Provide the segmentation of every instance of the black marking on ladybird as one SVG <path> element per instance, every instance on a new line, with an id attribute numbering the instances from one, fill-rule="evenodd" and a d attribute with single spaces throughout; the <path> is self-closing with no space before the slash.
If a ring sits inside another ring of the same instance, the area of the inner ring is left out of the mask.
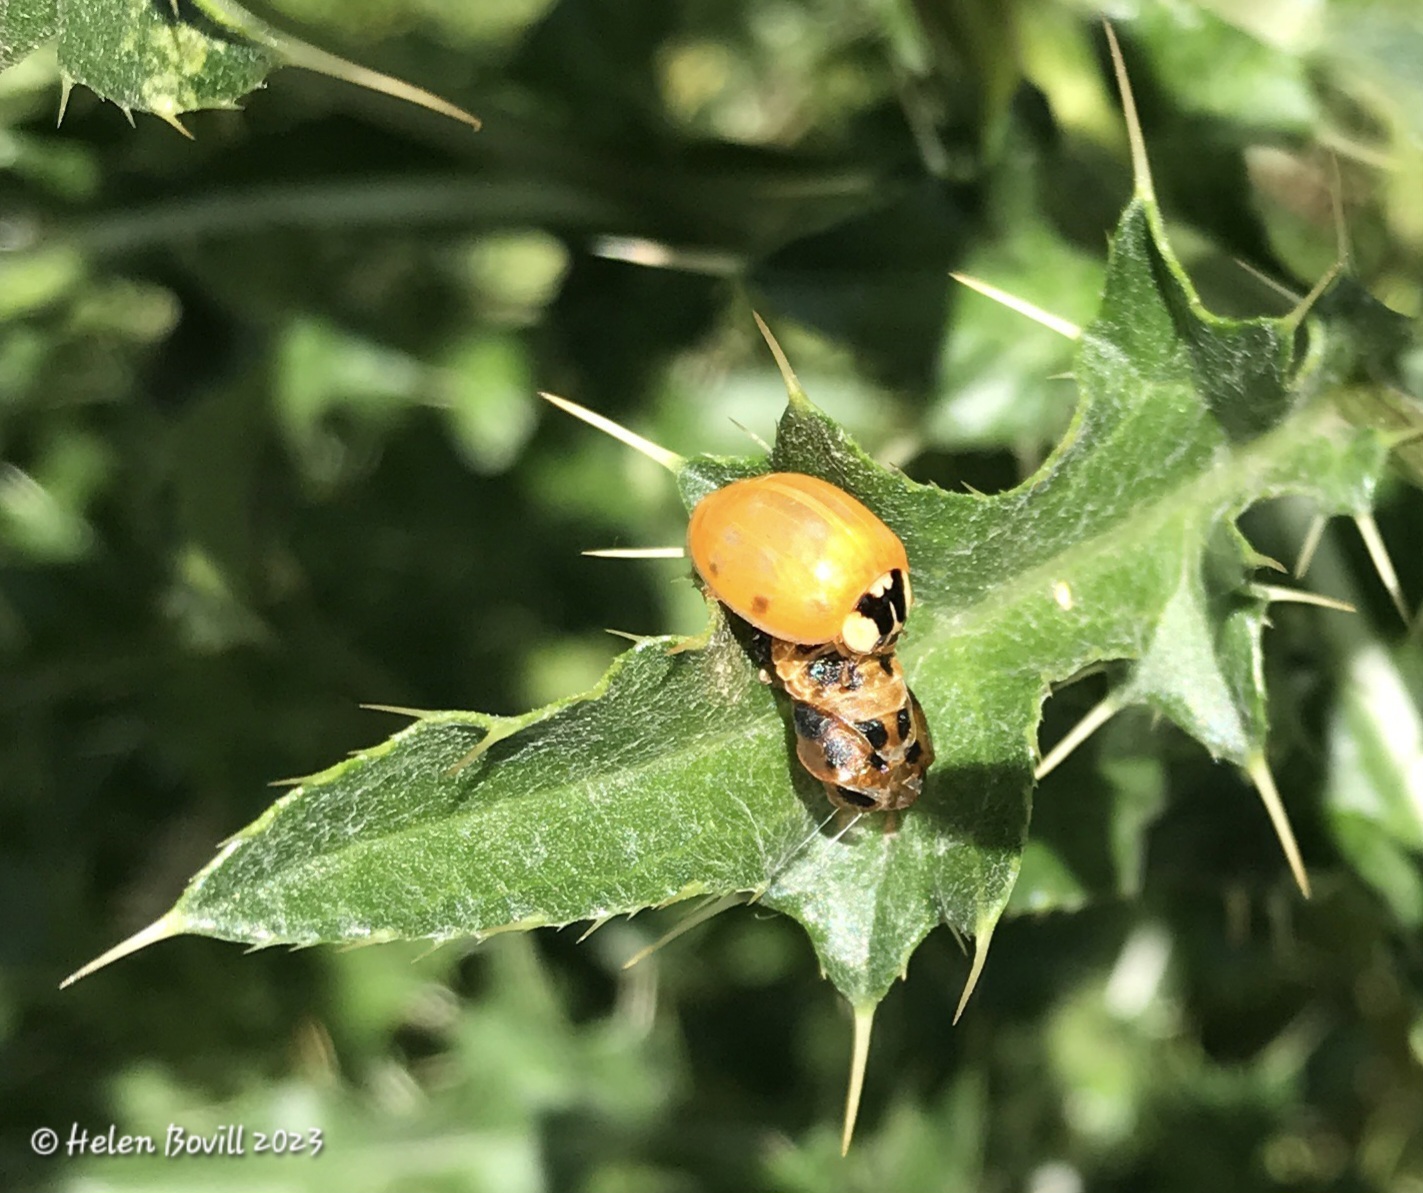
<path id="1" fill-rule="evenodd" d="M 793 713 L 795 730 L 801 736 L 813 741 L 819 741 L 824 733 L 831 718 L 811 705 L 803 702 L 795 702 Z"/>
<path id="2" fill-rule="evenodd" d="M 900 709 L 896 716 L 896 725 L 900 742 L 907 740 L 910 734 L 912 726 L 911 715 L 907 706 Z"/>
<path id="3" fill-rule="evenodd" d="M 768 610 L 770 603 L 770 599 L 763 595 L 757 595 L 752 599 L 751 606 L 752 612 L 757 615 L 762 615 Z"/>
<path id="4" fill-rule="evenodd" d="M 872 749 L 878 751 L 883 749 L 888 743 L 888 732 L 883 723 L 877 719 L 856 723 L 855 728 L 865 736 Z"/>
<path id="5" fill-rule="evenodd" d="M 842 681 L 842 687 L 848 691 L 856 691 L 863 685 L 864 679 L 855 661 L 847 659 L 845 662 Z"/>
<path id="6" fill-rule="evenodd" d="M 869 809 L 876 806 L 877 802 L 875 798 L 849 788 L 836 785 L 836 792 L 846 801 L 856 807 Z"/>
<path id="7" fill-rule="evenodd" d="M 888 769 L 888 762 L 877 752 L 873 752 L 868 757 L 867 762 L 876 771 L 883 772 Z M 917 742 L 914 748 L 917 749 Z M 908 751 L 905 756 L 908 758 Z"/>
<path id="8" fill-rule="evenodd" d="M 904 756 L 905 763 L 909 765 L 915 765 L 923 753 L 923 748 L 922 743 L 916 741 L 906 749 Z"/>
<path id="9" fill-rule="evenodd" d="M 886 597 L 895 612 L 897 623 L 901 625 L 906 621 L 908 612 L 903 573 L 898 569 L 893 569 L 891 585 Z"/>
<path id="10" fill-rule="evenodd" d="M 891 579 L 888 587 L 878 595 L 868 592 L 861 597 L 855 607 L 856 612 L 875 623 L 881 645 L 893 639 L 902 627 L 907 616 L 907 603 L 905 593 L 903 572 L 899 569 L 893 569 L 890 574 Z"/>
<path id="11" fill-rule="evenodd" d="M 894 668 L 891 655 L 886 654 L 878 656 L 878 661 L 883 672 L 887 675 L 893 675 Z"/>
<path id="12" fill-rule="evenodd" d="M 874 622 L 881 640 L 885 639 L 895 627 L 894 611 L 886 593 L 878 596 L 867 593 L 857 602 L 856 611 L 863 616 Z"/>

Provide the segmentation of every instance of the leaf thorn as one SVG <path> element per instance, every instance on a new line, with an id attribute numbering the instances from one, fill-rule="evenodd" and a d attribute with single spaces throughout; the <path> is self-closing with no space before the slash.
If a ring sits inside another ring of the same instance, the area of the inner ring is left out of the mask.
<path id="1" fill-rule="evenodd" d="M 1040 781 L 1054 770 L 1076 749 L 1122 708 L 1120 700 L 1116 695 L 1108 695 L 1089 711 L 1057 744 L 1041 761 L 1034 772 L 1034 780 Z"/>
<path id="2" fill-rule="evenodd" d="M 1267 584 L 1256 584 L 1251 586 L 1253 592 L 1272 602 L 1305 604 L 1348 613 L 1357 613 L 1357 608 L 1349 602 L 1308 591 Z"/>
<path id="3" fill-rule="evenodd" d="M 171 910 L 163 917 L 113 947 L 66 977 L 58 986 L 62 989 L 114 962 L 162 940 L 181 935 L 184 929 L 181 918 Z"/>
<path id="4" fill-rule="evenodd" d="M 1293 331 L 1298 328 L 1318 300 L 1338 276 L 1343 266 L 1342 260 L 1334 263 L 1311 289 L 1281 321 L 1285 328 Z"/>
<path id="5" fill-rule="evenodd" d="M 490 727 L 476 745 L 443 772 L 445 777 L 453 777 L 457 775 L 478 759 L 494 745 L 505 738 L 513 735 L 520 726 L 507 727 L 496 725 Z"/>
<path id="6" fill-rule="evenodd" d="M 592 920 L 587 928 L 577 938 L 576 943 L 580 944 L 587 940 L 597 930 L 615 918 L 616 913 L 610 912 L 601 915 Z"/>
<path id="7" fill-rule="evenodd" d="M 569 400 L 547 392 L 539 391 L 539 396 L 558 408 L 639 452 L 674 474 L 683 466 L 683 457 L 641 436 L 610 419 Z"/>
<path id="8" fill-rule="evenodd" d="M 670 930 L 651 944 L 640 950 L 624 963 L 622 969 L 627 970 L 689 931 L 719 914 L 746 901 L 739 892 L 723 896 L 709 896 L 702 906 L 684 918 Z"/>
<path id="9" fill-rule="evenodd" d="M 863 1090 L 863 1081 L 867 1065 L 876 1005 L 871 1003 L 853 1005 L 853 1048 L 847 1093 L 841 1144 L 842 1157 L 847 1154 L 853 1137 Z"/>
<path id="10" fill-rule="evenodd" d="M 61 94 L 56 117 L 56 128 L 60 128 L 66 114 L 69 101 L 75 85 L 74 79 L 64 73 L 61 77 Z"/>
<path id="11" fill-rule="evenodd" d="M 949 922 L 946 926 L 963 956 L 967 957 L 969 953 L 967 943 L 963 934 L 955 925 Z"/>
<path id="12" fill-rule="evenodd" d="M 1298 305 L 1301 300 L 1301 295 L 1290 287 L 1274 278 L 1263 270 L 1251 263 L 1241 258 L 1232 258 L 1233 262 L 1241 269 L 1263 285 L 1291 303 Z"/>
<path id="13" fill-rule="evenodd" d="M 593 238 L 588 250 L 592 255 L 615 261 L 623 261 L 649 268 L 664 268 L 716 277 L 734 277 L 746 268 L 745 260 L 735 253 L 675 246 L 649 237 L 607 234 Z"/>
<path id="14" fill-rule="evenodd" d="M 1124 60 L 1112 25 L 1104 20 L 1103 27 L 1108 42 L 1119 92 L 1121 96 L 1131 153 L 1135 193 L 1139 199 L 1146 203 L 1155 204 L 1154 188 L 1142 130 Z"/>
<path id="15" fill-rule="evenodd" d="M 1284 575 L 1289 575 L 1289 569 L 1281 562 L 1252 549 L 1249 552 L 1248 565 L 1257 568 L 1266 568 Z"/>
<path id="16" fill-rule="evenodd" d="M 1305 897 L 1309 898 L 1311 893 L 1309 881 L 1295 837 L 1278 790 L 1263 753 L 1256 753 L 1247 762 L 1245 769 L 1260 796 L 1269 816 L 1298 887 Z"/>
<path id="17" fill-rule="evenodd" d="M 157 116 L 167 124 L 173 128 L 190 141 L 195 141 L 195 137 L 189 129 L 182 123 L 177 114 L 170 112 L 156 111 L 152 114 Z"/>
<path id="18" fill-rule="evenodd" d="M 591 549 L 581 552 L 582 556 L 601 558 L 630 560 L 647 559 L 678 559 L 685 558 L 686 552 L 684 546 L 672 546 L 668 547 L 612 548 Z"/>
<path id="19" fill-rule="evenodd" d="M 758 312 L 753 310 L 752 315 L 765 341 L 772 353 L 787 390 L 788 397 L 793 403 L 798 400 L 807 401 L 805 392 L 799 381 L 778 341 Z"/>
<path id="20" fill-rule="evenodd" d="M 729 421 L 740 430 L 755 443 L 769 456 L 773 449 L 765 440 L 749 428 L 736 419 L 729 417 Z"/>
<path id="21" fill-rule="evenodd" d="M 1398 613 L 1406 625 L 1411 623 L 1412 615 L 1407 608 L 1396 572 L 1375 520 L 1371 512 L 1365 511 L 1353 516 L 1375 568 Z"/>
<path id="22" fill-rule="evenodd" d="M 410 959 L 409 964 L 413 966 L 424 961 L 446 946 L 450 943 L 449 938 L 434 938 L 428 941 L 427 947 L 420 951 Z"/>
<path id="23" fill-rule="evenodd" d="M 1348 265 L 1352 260 L 1352 250 L 1344 202 L 1343 184 L 1338 157 L 1331 152 L 1330 156 L 1331 172 L 1331 207 L 1335 224 L 1338 264 L 1336 268 Z"/>
<path id="24" fill-rule="evenodd" d="M 379 703 L 361 703 L 357 706 L 363 710 L 384 712 L 407 717 L 413 720 L 420 720 L 435 715 L 435 710 L 422 709 Z"/>
<path id="25" fill-rule="evenodd" d="M 616 629 L 611 627 L 604 627 L 604 632 L 637 645 L 654 640 L 655 635 L 648 635 Z"/>
<path id="26" fill-rule="evenodd" d="M 953 1025 L 957 1025 L 981 977 L 986 961 L 996 922 L 987 922 L 978 924 L 974 942 L 974 953 L 970 971 L 952 1021 Z"/>
<path id="27" fill-rule="evenodd" d="M 1316 514 L 1310 523 L 1301 546 L 1300 554 L 1294 569 L 1295 579 L 1302 579 L 1309 568 L 1320 544 L 1327 525 L 1327 518 L 1322 514 Z"/>
<path id="28" fill-rule="evenodd" d="M 997 303 L 1026 317 L 1069 340 L 1078 340 L 1082 334 L 1082 329 L 1069 321 L 1046 311 L 1025 299 L 1013 295 L 985 281 L 957 271 L 950 271 L 950 278 Z"/>
<path id="29" fill-rule="evenodd" d="M 224 27 L 249 39 L 278 55 L 286 64 L 305 69 L 419 106 L 467 125 L 477 132 L 481 126 L 479 118 L 450 102 L 424 89 L 370 68 L 351 62 L 280 32 L 248 12 L 225 0 L 201 0 L 200 6 L 208 16 L 219 21 Z"/>

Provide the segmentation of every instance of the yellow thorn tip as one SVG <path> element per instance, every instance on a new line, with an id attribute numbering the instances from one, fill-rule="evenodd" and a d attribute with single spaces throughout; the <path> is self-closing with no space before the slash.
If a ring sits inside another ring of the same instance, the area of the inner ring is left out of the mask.
<path id="1" fill-rule="evenodd" d="M 805 399 L 804 390 L 789 363 L 778 341 L 758 312 L 752 311 L 753 317 L 765 341 L 772 353 L 787 389 L 788 397 Z"/>
<path id="2" fill-rule="evenodd" d="M 363 710 L 383 712 L 406 717 L 416 720 L 421 720 L 433 715 L 435 710 L 430 710 L 378 703 L 362 703 L 357 706 Z"/>
<path id="3" fill-rule="evenodd" d="M 1103 26 L 1108 43 L 1121 98 L 1131 153 L 1135 193 L 1142 201 L 1155 204 L 1153 183 L 1144 138 L 1129 79 L 1119 45 L 1113 28 L 1109 22 L 1104 21 Z"/>
<path id="4" fill-rule="evenodd" d="M 1032 303 L 1009 293 L 985 281 L 957 271 L 950 271 L 950 278 L 999 304 L 1026 317 L 1069 340 L 1079 340 L 1083 331 L 1078 325 L 1044 310 Z"/>
<path id="5" fill-rule="evenodd" d="M 863 1083 L 868 1058 L 876 1006 L 872 1003 L 853 1006 L 853 1047 L 842 1134 L 841 1147 L 842 1156 L 847 1154 L 853 1137 L 863 1090 Z"/>
<path id="6" fill-rule="evenodd" d="M 637 434 L 608 418 L 569 400 L 547 392 L 539 391 L 539 396 L 558 408 L 639 452 L 674 474 L 679 471 L 683 463 L 683 457 Z"/>
<path id="7" fill-rule="evenodd" d="M 1396 609 L 1406 626 L 1412 623 L 1412 615 L 1406 605 L 1397 575 L 1379 529 L 1371 512 L 1355 514 L 1354 518 L 1376 570 Z"/>
<path id="8" fill-rule="evenodd" d="M 709 896 L 702 906 L 682 919 L 679 923 L 651 944 L 640 950 L 624 963 L 622 969 L 628 970 L 694 928 L 744 901 L 739 892 L 724 896 Z"/>
<path id="9" fill-rule="evenodd" d="M 1253 586 L 1254 591 L 1272 603 L 1277 602 L 1304 604 L 1347 613 L 1357 613 L 1356 607 L 1348 602 L 1305 590 L 1296 590 L 1274 585 L 1258 584 Z"/>
<path id="10" fill-rule="evenodd" d="M 1321 514 L 1316 514 L 1308 527 L 1294 571 L 1295 579 L 1302 579 L 1309 568 L 1320 544 L 1327 525 L 1327 518 Z"/>
<path id="11" fill-rule="evenodd" d="M 954 1025 L 958 1023 L 981 977 L 986 961 L 996 921 L 988 924 L 979 923 L 975 937 L 975 949 L 970 971 L 952 1021 Z"/>
<path id="12" fill-rule="evenodd" d="M 168 914 L 108 950 L 71 974 L 61 982 L 59 988 L 63 989 L 118 960 L 159 941 L 183 934 L 182 920 L 171 910 Z"/>
<path id="13" fill-rule="evenodd" d="M 1035 770 L 1034 779 L 1039 781 L 1048 775 L 1121 709 L 1117 697 L 1109 695 L 1092 708 L 1058 743 L 1042 760 Z"/>
<path id="14" fill-rule="evenodd" d="M 627 548 L 609 548 L 585 550 L 581 554 L 588 557 L 631 560 L 644 559 L 677 559 L 684 558 L 686 553 L 685 548 L 681 546 L 667 547 Z"/>
<path id="15" fill-rule="evenodd" d="M 1304 298 L 1300 300 L 1283 321 L 1289 328 L 1294 329 L 1299 326 L 1315 304 L 1341 272 L 1342 262 L 1337 262 L 1328 269 Z"/>
<path id="16" fill-rule="evenodd" d="M 1263 754 L 1256 754 L 1247 762 L 1246 771 L 1257 790 L 1269 816 L 1279 841 L 1300 891 L 1308 899 L 1311 894 L 1310 884 L 1295 837 L 1275 782 Z"/>

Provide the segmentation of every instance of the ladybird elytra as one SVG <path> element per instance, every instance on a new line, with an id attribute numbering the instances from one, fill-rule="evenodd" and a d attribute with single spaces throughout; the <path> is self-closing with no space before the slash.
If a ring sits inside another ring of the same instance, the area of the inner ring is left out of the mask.
<path id="1" fill-rule="evenodd" d="M 776 639 L 802 644 L 835 643 L 851 654 L 870 654 L 888 649 L 901 630 L 912 599 L 905 548 L 894 532 L 852 495 L 822 479 L 799 473 L 771 473 L 736 481 L 706 495 L 693 510 L 687 536 L 694 565 L 713 596 L 756 628 Z"/>

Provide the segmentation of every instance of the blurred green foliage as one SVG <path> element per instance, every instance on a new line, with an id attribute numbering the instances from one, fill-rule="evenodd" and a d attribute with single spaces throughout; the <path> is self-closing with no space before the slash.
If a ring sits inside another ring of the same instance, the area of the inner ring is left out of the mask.
<path id="1" fill-rule="evenodd" d="M 879 1012 L 859 1139 L 847 1162 L 836 1155 L 849 1024 L 794 924 L 742 910 L 625 973 L 621 962 L 668 926 L 651 916 L 609 925 L 579 946 L 572 932 L 502 939 L 417 960 L 404 947 L 249 956 L 210 941 L 171 942 L 58 995 L 64 972 L 163 912 L 215 845 L 271 802 L 270 780 L 311 771 L 391 730 L 360 701 L 511 713 L 588 686 L 620 647 L 603 629 L 694 631 L 703 617 L 683 567 L 582 560 L 583 547 L 679 541 L 684 519 L 664 475 L 534 407 L 534 386 L 564 392 L 679 450 L 744 451 L 735 419 L 767 437 L 784 392 L 756 342 L 749 305 L 773 319 L 809 393 L 872 450 L 924 481 L 1005 489 L 1051 448 L 1072 413 L 1068 345 L 947 281 L 962 268 L 1078 323 L 1094 311 L 1108 233 L 1130 187 L 1095 6 L 1045 0 L 489 3 L 284 0 L 263 14 L 346 56 L 427 86 L 484 117 L 481 134 L 391 101 L 287 71 L 236 111 L 189 116 L 195 143 L 76 91 L 56 131 L 57 69 L 43 51 L 0 76 L 0 1153 L 4 1187 L 316 1187 L 594 1191 L 897 1188 L 1423 1190 L 1420 639 L 1406 636 L 1350 527 L 1330 530 L 1308 582 L 1360 605 L 1359 617 L 1282 607 L 1266 640 L 1275 769 L 1316 883 L 1312 902 L 1297 898 L 1251 791 L 1180 733 L 1127 714 L 1040 786 L 1026 867 L 978 993 L 958 1028 L 947 1025 L 967 964 L 946 933 L 931 937 Z M 1368 365 L 1416 421 L 1423 272 L 1423 24 L 1409 0 L 1145 2 L 1115 10 L 1173 240 L 1211 308 L 1239 315 L 1291 307 L 1239 261 L 1302 294 L 1337 257 L 1333 197 L 1342 200 L 1355 280 L 1402 316 Z M 35 1158 L 30 1132 L 74 1123 L 161 1134 L 169 1122 L 325 1129 L 325 1154 L 267 1161 Z M 1377 512 L 1407 594 L 1423 594 L 1423 497 L 1400 481 Z M 1309 512 L 1280 504 L 1251 514 L 1250 539 L 1281 560 L 1297 557 Z M 1049 700 L 1040 741 L 1053 744 L 1106 690 L 1095 675 Z M 1328 317 L 1379 327 L 1374 306 L 1337 302 Z"/>

